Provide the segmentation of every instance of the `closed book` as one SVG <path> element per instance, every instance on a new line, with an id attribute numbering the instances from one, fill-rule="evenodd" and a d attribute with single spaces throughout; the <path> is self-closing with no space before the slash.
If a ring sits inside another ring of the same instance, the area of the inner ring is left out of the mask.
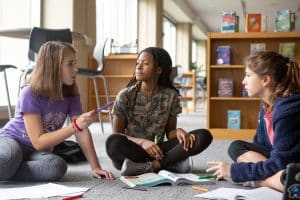
<path id="1" fill-rule="evenodd" d="M 250 46 L 250 54 L 254 54 L 254 53 L 262 51 L 266 51 L 266 43 L 251 43 Z"/>
<path id="2" fill-rule="evenodd" d="M 231 47 L 228 45 L 224 45 L 220 46 L 217 46 L 217 61 L 216 59 L 217 65 L 229 65 L 231 62 Z"/>
<path id="3" fill-rule="evenodd" d="M 259 13 L 247 13 L 246 16 L 246 32 L 261 32 L 261 14 Z"/>
<path id="4" fill-rule="evenodd" d="M 223 97 L 232 97 L 233 95 L 233 79 L 229 78 L 219 78 L 218 81 L 218 96 Z"/>
<path id="5" fill-rule="evenodd" d="M 235 11 L 223 11 L 222 14 L 221 31 L 222 32 L 235 32 L 236 30 L 236 25 L 237 21 L 235 20 L 237 20 Z"/>
<path id="6" fill-rule="evenodd" d="M 289 10 L 278 10 L 277 12 L 276 10 L 275 23 L 275 31 L 280 32 L 289 32 L 291 29 L 291 11 Z"/>
<path id="7" fill-rule="evenodd" d="M 241 119 L 241 115 L 240 110 L 228 110 L 227 115 L 227 128 L 230 129 L 240 129 Z"/>
<path id="8" fill-rule="evenodd" d="M 294 59 L 295 57 L 295 53 L 296 43 L 292 42 L 287 42 L 283 43 L 279 43 L 279 54 L 280 54 L 285 57 L 287 57 L 291 59 Z"/>

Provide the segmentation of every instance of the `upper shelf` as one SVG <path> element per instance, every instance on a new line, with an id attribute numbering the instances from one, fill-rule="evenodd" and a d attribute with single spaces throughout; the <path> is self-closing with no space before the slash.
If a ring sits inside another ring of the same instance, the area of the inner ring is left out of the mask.
<path id="1" fill-rule="evenodd" d="M 256 39 L 263 38 L 283 38 L 281 37 L 288 38 L 299 38 L 300 36 L 300 32 L 241 32 L 227 33 L 216 32 L 212 33 L 208 33 L 209 37 L 213 39 L 241 39 L 258 38 Z"/>

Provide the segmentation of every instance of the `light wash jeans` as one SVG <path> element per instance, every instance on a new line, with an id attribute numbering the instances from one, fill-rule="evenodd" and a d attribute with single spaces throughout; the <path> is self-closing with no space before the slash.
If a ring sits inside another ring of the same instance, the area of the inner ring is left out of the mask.
<path id="1" fill-rule="evenodd" d="M 21 144 L 15 140 L 11 138 L 5 137 L 0 137 L 0 181 L 12 180 L 21 181 L 46 181 L 44 182 L 53 181 L 57 181 L 63 177 L 67 170 L 67 163 L 60 157 L 50 152 L 38 152 L 26 146 Z"/>

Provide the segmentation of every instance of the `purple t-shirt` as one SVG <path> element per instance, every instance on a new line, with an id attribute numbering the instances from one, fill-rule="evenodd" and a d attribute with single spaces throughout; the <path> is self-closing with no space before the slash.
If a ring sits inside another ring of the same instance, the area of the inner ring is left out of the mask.
<path id="1" fill-rule="evenodd" d="M 51 100 L 46 97 L 39 96 L 33 93 L 32 89 L 29 85 L 24 87 L 21 91 L 16 108 L 15 117 L 8 122 L 0 131 L 0 137 L 3 136 L 12 138 L 23 144 L 33 147 L 26 132 L 23 117 L 23 113 L 39 114 L 41 117 L 44 129 L 44 132 L 51 132 L 60 129 L 63 125 L 68 115 L 72 117 L 73 116 L 78 115 L 82 113 L 82 107 L 79 96 L 73 97 L 68 97 L 61 100 Z"/>

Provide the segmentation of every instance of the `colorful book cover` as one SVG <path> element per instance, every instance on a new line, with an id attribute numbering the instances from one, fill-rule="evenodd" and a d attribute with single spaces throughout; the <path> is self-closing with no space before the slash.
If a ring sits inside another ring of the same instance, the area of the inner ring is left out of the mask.
<path id="1" fill-rule="evenodd" d="M 241 119 L 241 114 L 240 110 L 228 110 L 227 113 L 227 128 L 230 129 L 240 129 Z"/>
<path id="2" fill-rule="evenodd" d="M 254 53 L 262 51 L 266 51 L 266 43 L 251 43 L 250 46 L 250 54 L 254 54 Z"/>
<path id="3" fill-rule="evenodd" d="M 279 43 L 279 54 L 281 54 L 283 56 L 287 57 L 291 59 L 294 59 L 295 57 L 295 52 L 296 44 L 293 42 L 289 42 L 285 43 Z"/>
<path id="4" fill-rule="evenodd" d="M 223 46 L 218 46 L 217 49 L 217 65 L 226 65 L 230 64 L 231 60 L 231 47 L 229 45 L 225 45 Z"/>
<path id="5" fill-rule="evenodd" d="M 223 97 L 232 97 L 233 95 L 233 79 L 229 78 L 219 78 L 218 81 L 218 96 Z"/>
<path id="6" fill-rule="evenodd" d="M 278 10 L 277 12 L 276 10 L 275 23 L 275 31 L 279 32 L 281 31 L 285 32 L 289 32 L 291 29 L 291 11 L 289 10 Z"/>
<path id="7" fill-rule="evenodd" d="M 261 32 L 261 14 L 257 13 L 250 13 L 246 14 L 246 32 Z"/>
<path id="8" fill-rule="evenodd" d="M 223 11 L 222 14 L 221 31 L 222 32 L 235 32 L 236 28 L 236 15 L 235 11 Z"/>

